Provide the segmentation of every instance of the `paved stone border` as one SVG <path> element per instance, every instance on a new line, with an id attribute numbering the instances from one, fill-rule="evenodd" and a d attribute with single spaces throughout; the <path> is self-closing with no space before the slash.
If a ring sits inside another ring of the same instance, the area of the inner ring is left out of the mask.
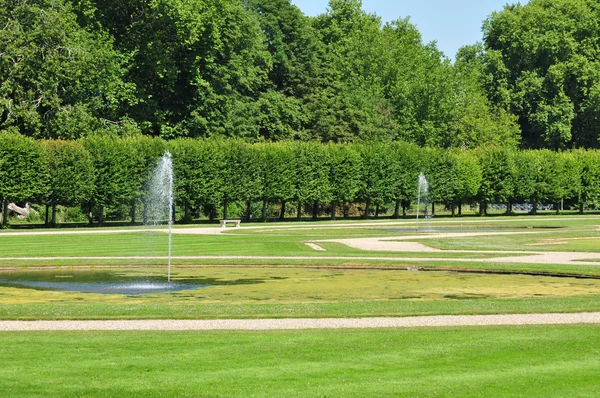
<path id="1" fill-rule="evenodd" d="M 600 324 L 600 312 L 593 313 L 573 313 L 482 315 L 448 316 L 427 316 L 388 318 L 333 318 L 311 319 L 238 319 L 216 320 L 106 320 L 74 321 L 70 320 L 58 321 L 0 321 L 0 331 L 74 331 L 101 330 L 105 331 L 148 330 L 178 331 L 189 330 L 288 330 L 313 329 L 381 328 L 434 327 L 469 326 L 512 325 L 590 324 Z"/>

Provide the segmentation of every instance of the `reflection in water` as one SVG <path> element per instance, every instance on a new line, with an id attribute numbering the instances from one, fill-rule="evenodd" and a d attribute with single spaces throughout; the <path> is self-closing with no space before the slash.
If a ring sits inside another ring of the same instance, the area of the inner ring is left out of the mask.
<path id="1" fill-rule="evenodd" d="M 176 292 L 187 290 L 192 290 L 219 285 L 230 285 L 263 283 L 263 281 L 254 279 L 226 280 L 211 278 L 190 278 L 168 281 L 164 277 L 158 276 L 129 275 L 117 272 L 78 271 L 74 272 L 56 271 L 52 272 L 44 271 L 24 271 L 4 273 L 0 274 L 0 286 L 8 287 L 27 288 L 42 290 L 107 294 L 122 294 L 131 295 Z"/>

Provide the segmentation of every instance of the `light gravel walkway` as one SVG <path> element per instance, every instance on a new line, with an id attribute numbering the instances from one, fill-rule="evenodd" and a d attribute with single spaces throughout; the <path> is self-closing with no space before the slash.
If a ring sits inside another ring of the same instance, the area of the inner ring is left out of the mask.
<path id="1" fill-rule="evenodd" d="M 95 330 L 163 330 L 167 331 L 200 330 L 278 330 L 323 329 L 371 328 L 437 327 L 468 326 L 511 325 L 589 324 L 600 324 L 600 312 L 593 313 L 549 314 L 470 315 L 460 316 L 427 316 L 392 318 L 334 318 L 312 319 L 256 319 L 239 320 L 235 319 L 223 320 L 117 320 L 95 321 L 0 321 L 0 331 L 72 331 Z"/>

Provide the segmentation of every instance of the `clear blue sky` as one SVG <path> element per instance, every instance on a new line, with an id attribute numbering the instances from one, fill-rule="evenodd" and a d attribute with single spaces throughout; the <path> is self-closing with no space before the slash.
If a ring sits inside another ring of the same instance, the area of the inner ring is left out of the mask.
<path id="1" fill-rule="evenodd" d="M 412 23 L 417 26 L 423 37 L 424 42 L 436 41 L 440 50 L 452 60 L 460 46 L 474 43 L 482 40 L 481 23 L 494 11 L 500 11 L 506 3 L 517 4 L 518 0 L 389 0 L 363 0 L 363 10 L 376 14 L 381 17 L 384 23 L 409 16 Z M 291 2 L 300 8 L 305 15 L 313 16 L 324 13 L 328 5 L 328 0 L 291 0 Z M 521 0 L 520 4 L 526 4 L 529 0 Z"/>

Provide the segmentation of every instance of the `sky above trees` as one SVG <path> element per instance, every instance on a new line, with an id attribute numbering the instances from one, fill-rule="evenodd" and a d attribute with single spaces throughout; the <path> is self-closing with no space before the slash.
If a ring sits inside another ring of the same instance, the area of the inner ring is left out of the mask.
<path id="1" fill-rule="evenodd" d="M 422 35 L 424 43 L 437 41 L 438 48 L 453 61 L 459 48 L 482 40 L 482 23 L 493 11 L 501 11 L 506 3 L 516 3 L 520 1 L 502 0 L 457 0 L 453 1 L 441 0 L 427 0 L 423 1 L 405 0 L 363 0 L 363 9 L 370 13 L 375 13 L 382 18 L 382 22 L 388 22 L 409 16 L 412 23 L 416 25 Z M 299 7 L 305 15 L 314 16 L 326 12 L 328 2 L 324 0 L 292 0 L 292 3 Z M 521 5 L 527 4 L 529 0 L 520 0 Z"/>

